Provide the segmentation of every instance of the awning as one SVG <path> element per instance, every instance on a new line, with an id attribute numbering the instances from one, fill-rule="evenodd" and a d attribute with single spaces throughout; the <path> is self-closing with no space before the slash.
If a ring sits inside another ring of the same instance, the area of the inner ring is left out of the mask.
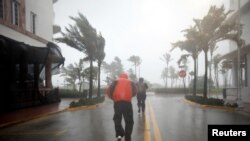
<path id="1" fill-rule="evenodd" d="M 231 59 L 237 58 L 237 54 L 238 50 L 234 50 L 236 51 L 233 51 L 220 57 L 218 60 L 228 59 L 226 60 Z M 240 49 L 240 53 L 241 57 L 243 57 L 248 54 L 250 53 L 250 44 L 249 44 L 245 46 Z"/>
<path id="2" fill-rule="evenodd" d="M 40 72 L 43 71 L 45 65 L 47 60 L 50 60 L 52 64 L 52 68 L 51 68 L 53 72 L 56 72 L 59 68 L 64 62 L 64 57 L 62 56 L 60 48 L 55 44 L 49 41 L 45 47 L 41 47 L 33 46 L 14 40 L 4 36 L 0 35 L 0 59 L 1 65 L 16 64 L 26 63 L 27 64 L 33 64 L 37 63 L 40 64 Z"/>

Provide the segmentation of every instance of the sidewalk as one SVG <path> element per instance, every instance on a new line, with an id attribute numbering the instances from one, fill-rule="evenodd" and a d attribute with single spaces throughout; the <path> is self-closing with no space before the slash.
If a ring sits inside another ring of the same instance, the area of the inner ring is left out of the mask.
<path id="1" fill-rule="evenodd" d="M 23 122 L 37 118 L 51 114 L 60 112 L 68 108 L 70 102 L 75 100 L 77 99 L 66 99 L 62 98 L 60 103 L 57 103 L 45 105 L 28 108 L 22 109 L 19 110 L 6 113 L 0 115 L 0 128 L 14 124 L 20 123 Z"/>

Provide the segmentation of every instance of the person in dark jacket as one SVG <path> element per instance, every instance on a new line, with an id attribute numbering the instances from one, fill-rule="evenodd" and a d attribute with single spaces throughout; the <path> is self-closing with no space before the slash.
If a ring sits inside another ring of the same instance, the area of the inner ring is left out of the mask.
<path id="1" fill-rule="evenodd" d="M 133 128 L 134 121 L 133 119 L 133 115 L 132 102 L 131 104 L 132 97 L 136 95 L 137 91 L 136 85 L 130 80 L 129 81 L 128 76 L 126 73 L 122 73 L 117 80 L 112 83 L 107 90 L 107 94 L 114 102 L 114 114 L 113 118 L 115 126 L 115 129 L 117 141 L 121 141 L 122 137 L 125 136 L 125 141 L 131 141 L 131 136 Z M 122 115 L 125 121 L 125 131 L 124 128 L 122 126 Z"/>
<path id="2" fill-rule="evenodd" d="M 145 106 L 146 94 L 146 90 L 148 89 L 148 85 L 145 83 L 144 82 L 144 78 L 140 77 L 142 78 L 139 78 L 139 82 L 137 83 L 137 87 L 138 91 L 137 98 L 138 113 L 140 113 L 141 110 L 144 114 L 145 110 Z"/>

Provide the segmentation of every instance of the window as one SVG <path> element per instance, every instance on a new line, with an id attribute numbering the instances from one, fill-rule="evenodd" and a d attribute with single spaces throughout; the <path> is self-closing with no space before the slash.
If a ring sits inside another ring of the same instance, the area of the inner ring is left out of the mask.
<path id="1" fill-rule="evenodd" d="M 3 19 L 4 17 L 4 2 L 3 4 L 4 0 L 0 0 L 0 19 Z"/>
<path id="2" fill-rule="evenodd" d="M 19 9 L 20 5 L 17 0 L 12 0 L 11 8 L 12 16 L 11 20 L 12 24 L 19 25 Z"/>
<path id="3" fill-rule="evenodd" d="M 30 23 L 31 31 L 34 35 L 36 32 L 36 14 L 32 12 L 30 14 Z"/>

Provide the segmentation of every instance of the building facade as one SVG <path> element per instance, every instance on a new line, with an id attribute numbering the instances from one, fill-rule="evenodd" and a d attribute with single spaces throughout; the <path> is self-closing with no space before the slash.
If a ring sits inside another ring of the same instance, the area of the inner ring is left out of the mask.
<path id="1" fill-rule="evenodd" d="M 235 42 L 231 41 L 226 41 L 228 42 L 229 50 L 226 52 L 224 54 L 221 58 L 221 60 L 227 60 L 229 63 L 231 75 L 231 80 L 232 84 L 230 86 L 226 87 L 226 91 L 227 95 L 234 95 L 234 99 L 239 102 L 240 106 L 242 106 L 246 111 L 250 111 L 250 0 L 230 0 L 230 10 L 232 10 L 233 11 L 227 22 L 234 22 L 232 21 L 240 22 L 242 25 L 242 33 L 240 37 L 245 42 L 243 46 L 239 47 L 238 46 Z"/>
<path id="2" fill-rule="evenodd" d="M 53 4 L 57 0 L 0 0 L 0 73 L 1 77 L 0 84 L 1 91 L 0 98 L 0 112 L 36 105 L 47 103 L 50 101 L 58 101 L 59 99 L 54 94 L 59 91 L 53 89 L 51 77 L 54 72 L 63 64 L 64 60 L 59 47 L 53 43 L 53 29 L 61 29 L 53 25 L 54 17 Z"/>

